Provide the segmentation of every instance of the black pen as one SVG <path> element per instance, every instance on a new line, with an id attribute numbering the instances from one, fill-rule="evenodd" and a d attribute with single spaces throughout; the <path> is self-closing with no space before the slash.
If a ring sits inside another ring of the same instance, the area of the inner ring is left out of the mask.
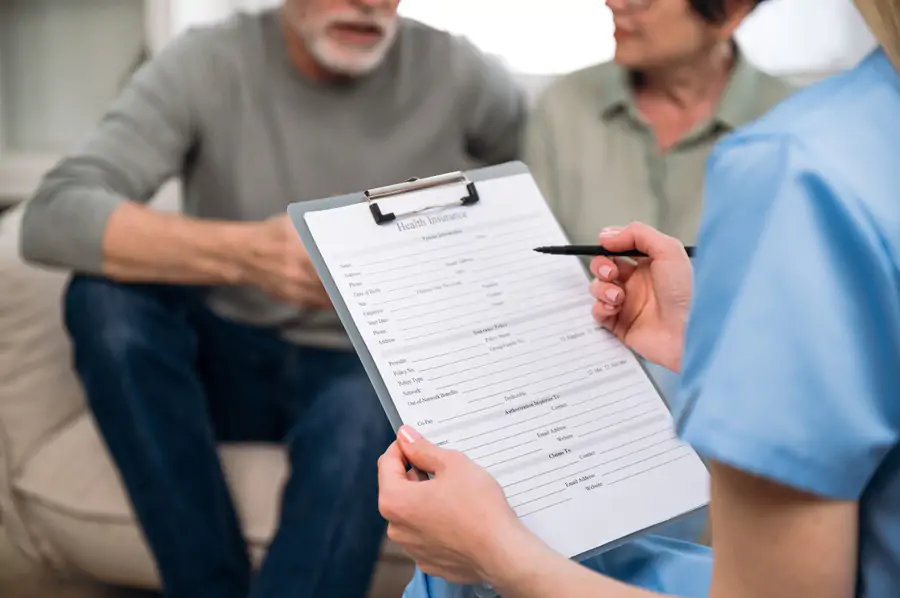
<path id="1" fill-rule="evenodd" d="M 637 250 L 630 250 L 618 252 L 611 251 L 601 246 L 585 245 L 568 245 L 564 246 L 547 246 L 534 248 L 534 251 L 541 253 L 555 255 L 592 256 L 623 257 L 631 257 L 635 258 L 648 257 L 647 254 Z M 688 257 L 693 257 L 695 253 L 695 246 L 684 246 Z"/>

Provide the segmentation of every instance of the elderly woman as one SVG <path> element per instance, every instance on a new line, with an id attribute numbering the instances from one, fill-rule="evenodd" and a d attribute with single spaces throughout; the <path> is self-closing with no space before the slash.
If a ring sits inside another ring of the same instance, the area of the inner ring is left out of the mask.
<path id="1" fill-rule="evenodd" d="M 636 248 L 651 256 L 636 264 L 597 258 L 592 264 L 596 318 L 631 348 L 653 362 L 684 373 L 676 413 L 678 433 L 710 464 L 711 516 L 717 539 L 706 555 L 693 550 L 684 564 L 678 561 L 684 545 L 653 546 L 652 538 L 642 540 L 646 558 L 608 564 L 596 572 L 553 553 L 516 518 L 495 480 L 466 457 L 434 446 L 407 427 L 380 461 L 380 504 L 392 537 L 414 557 L 422 570 L 409 590 L 409 595 L 445 595 L 461 587 L 442 582 L 487 583 L 506 598 L 638 598 L 650 596 L 646 588 L 674 596 L 726 598 L 894 598 L 900 587 L 900 241 L 900 143 L 900 4 L 895 0 L 855 0 L 881 45 L 855 68 L 793 96 L 763 118 L 719 144 L 710 161 L 691 319 L 685 313 L 692 300 L 692 268 L 679 241 L 640 224 L 603 232 L 600 242 L 613 251 Z M 428 482 L 407 479 L 405 460 L 434 475 Z M 611 288 L 622 290 L 612 303 L 605 297 Z"/>
<path id="2" fill-rule="evenodd" d="M 700 218 L 704 167 L 714 144 L 726 133 L 759 117 L 793 91 L 785 82 L 753 68 L 734 42 L 735 29 L 763 0 L 606 0 L 615 25 L 616 49 L 614 60 L 559 77 L 542 95 L 527 125 L 522 153 L 547 201 L 573 243 L 593 243 L 598 230 L 609 223 L 642 221 L 689 244 L 694 242 Z M 703 510 L 660 531 L 668 536 L 697 540 L 706 521 Z M 677 385 L 677 377 L 650 364 L 645 364 L 669 403 Z"/>
<path id="3" fill-rule="evenodd" d="M 550 206 L 574 243 L 593 243 L 598 229 L 611 223 L 639 220 L 687 243 L 693 244 L 700 218 L 704 165 L 715 142 L 729 132 L 761 116 L 792 91 L 787 84 L 752 67 L 733 41 L 734 30 L 762 0 L 605 0 L 614 18 L 616 45 L 615 60 L 559 77 L 541 96 L 527 127 L 523 155 Z"/>

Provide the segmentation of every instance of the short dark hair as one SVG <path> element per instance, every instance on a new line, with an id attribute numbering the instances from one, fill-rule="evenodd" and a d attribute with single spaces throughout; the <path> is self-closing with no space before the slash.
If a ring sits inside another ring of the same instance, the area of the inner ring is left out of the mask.
<path id="1" fill-rule="evenodd" d="M 728 4 L 734 0 L 689 0 L 693 10 L 704 19 L 711 23 L 719 23 L 726 20 Z M 753 9 L 767 0 L 751 0 Z"/>

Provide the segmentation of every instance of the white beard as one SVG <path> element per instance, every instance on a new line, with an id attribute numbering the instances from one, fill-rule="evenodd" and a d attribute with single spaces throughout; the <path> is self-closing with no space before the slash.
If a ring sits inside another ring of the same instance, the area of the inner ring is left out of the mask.
<path id="1" fill-rule="evenodd" d="M 293 27 L 301 37 L 307 49 L 319 65 L 328 71 L 341 76 L 356 77 L 368 74 L 381 64 L 394 42 L 398 26 L 396 18 L 361 17 L 356 15 L 340 15 L 310 23 L 291 23 Z M 355 23 L 361 22 L 371 25 L 377 25 L 383 33 L 382 39 L 374 46 L 366 49 L 350 48 L 339 43 L 328 36 L 327 30 L 336 23 Z"/>

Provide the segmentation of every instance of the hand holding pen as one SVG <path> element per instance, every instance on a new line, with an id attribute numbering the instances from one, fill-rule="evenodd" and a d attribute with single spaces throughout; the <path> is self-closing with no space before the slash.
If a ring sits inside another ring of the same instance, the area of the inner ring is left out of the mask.
<path id="1" fill-rule="evenodd" d="M 634 351 L 650 361 L 676 371 L 680 370 L 683 338 L 692 294 L 692 267 L 689 256 L 693 254 L 693 248 L 685 248 L 681 242 L 641 223 L 633 223 L 623 228 L 607 228 L 600 233 L 599 246 L 592 249 L 591 273 L 597 278 L 590 283 L 590 292 L 598 300 L 593 309 L 594 318 Z M 650 258 L 634 260 L 626 257 Z"/>

